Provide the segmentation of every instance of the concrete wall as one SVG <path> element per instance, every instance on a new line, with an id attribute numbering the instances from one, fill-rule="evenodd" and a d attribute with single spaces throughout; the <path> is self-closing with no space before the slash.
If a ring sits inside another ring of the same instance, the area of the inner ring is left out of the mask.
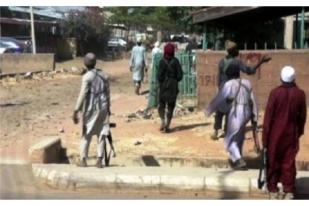
<path id="1" fill-rule="evenodd" d="M 305 91 L 307 98 L 307 103 L 309 106 L 309 50 L 266 50 L 244 51 L 240 51 L 240 58 L 249 65 L 254 65 L 261 58 L 264 53 L 272 57 L 271 61 L 262 65 L 258 70 L 254 76 L 249 76 L 242 73 L 242 77 L 250 80 L 253 86 L 254 91 L 260 110 L 264 110 L 270 91 L 277 86 L 280 85 L 280 73 L 283 66 L 289 65 L 295 68 L 296 72 L 296 81 L 299 87 Z M 198 95 L 198 104 L 199 108 L 205 107 L 217 93 L 217 80 L 218 64 L 221 58 L 223 58 L 226 54 L 225 52 L 203 51 L 197 51 L 197 73 Z"/>
<path id="2" fill-rule="evenodd" d="M 50 71 L 54 69 L 55 65 L 54 54 L 48 53 L 50 54 L 30 54 L 27 53 L 23 54 L 1 54 L 0 57 L 0 66 L 1 74 L 9 74 L 24 73 L 28 72 L 45 71 Z"/>

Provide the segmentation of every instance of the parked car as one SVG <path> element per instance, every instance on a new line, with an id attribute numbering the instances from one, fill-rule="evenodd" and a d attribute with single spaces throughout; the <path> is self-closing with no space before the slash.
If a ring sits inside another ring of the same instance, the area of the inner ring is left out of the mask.
<path id="1" fill-rule="evenodd" d="M 24 41 L 18 40 L 14 38 L 8 37 L 1 37 L 0 40 L 0 53 L 19 53 L 28 52 L 32 49 L 30 47 L 31 45 L 32 44 L 28 42 L 30 41 Z"/>
<path id="2" fill-rule="evenodd" d="M 116 38 L 111 38 L 108 42 L 108 46 L 111 47 L 116 47 L 120 46 L 121 47 L 125 47 L 127 46 L 127 42 L 125 41 L 121 38 L 115 37 Z"/>

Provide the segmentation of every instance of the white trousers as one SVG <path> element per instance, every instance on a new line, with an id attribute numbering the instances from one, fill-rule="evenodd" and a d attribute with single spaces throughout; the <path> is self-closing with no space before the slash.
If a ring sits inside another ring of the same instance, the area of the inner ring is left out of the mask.
<path id="1" fill-rule="evenodd" d="M 84 134 L 81 139 L 80 148 L 80 154 L 81 158 L 87 158 L 88 156 L 89 148 L 92 137 L 92 135 L 88 134 Z M 97 138 L 97 157 L 102 157 L 103 159 L 104 155 L 105 141 L 105 135 L 99 135 L 101 136 Z"/>
<path id="2" fill-rule="evenodd" d="M 238 105 L 237 109 L 234 114 L 234 107 L 231 111 L 228 116 L 227 127 L 227 129 L 224 141 L 225 148 L 229 154 L 231 159 L 233 163 L 241 158 L 242 158 L 242 149 L 245 137 L 245 127 L 250 118 L 251 115 L 248 109 L 243 107 L 242 105 Z"/>

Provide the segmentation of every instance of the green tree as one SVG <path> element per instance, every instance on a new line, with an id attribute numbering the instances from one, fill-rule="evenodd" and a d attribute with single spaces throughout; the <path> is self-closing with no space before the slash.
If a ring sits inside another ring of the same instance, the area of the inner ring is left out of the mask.
<path id="1" fill-rule="evenodd" d="M 104 55 L 107 47 L 107 42 L 110 35 L 109 27 L 106 24 L 106 19 L 101 8 L 97 7 L 86 7 L 86 9 L 81 11 L 82 10 L 71 10 L 66 18 L 61 25 L 65 37 L 75 37 L 77 40 L 78 55 L 83 55 L 90 51 L 97 53 L 99 55 Z"/>
<path id="2" fill-rule="evenodd" d="M 145 31 L 147 26 L 152 26 L 155 30 L 169 32 L 167 33 L 180 32 L 195 32 L 193 31 L 201 32 L 202 29 L 192 23 L 191 13 L 200 7 L 111 7 L 107 9 L 114 14 L 112 16 L 110 19 L 110 23 L 125 24 L 129 30 L 133 27 Z"/>

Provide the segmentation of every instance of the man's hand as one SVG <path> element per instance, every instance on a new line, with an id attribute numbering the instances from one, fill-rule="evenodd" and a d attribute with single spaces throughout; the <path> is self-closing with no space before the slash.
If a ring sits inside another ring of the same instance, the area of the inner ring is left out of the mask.
<path id="1" fill-rule="evenodd" d="M 271 60 L 271 57 L 267 56 L 268 55 L 263 55 L 261 61 L 263 63 L 265 63 Z"/>
<path id="2" fill-rule="evenodd" d="M 73 119 L 74 124 L 78 124 L 79 120 L 78 115 L 78 111 L 74 111 L 73 114 L 72 121 Z"/>

